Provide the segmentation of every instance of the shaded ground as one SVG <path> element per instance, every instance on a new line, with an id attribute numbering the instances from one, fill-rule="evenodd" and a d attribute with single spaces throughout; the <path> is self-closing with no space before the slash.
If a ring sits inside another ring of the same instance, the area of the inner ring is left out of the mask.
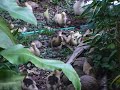
<path id="1" fill-rule="evenodd" d="M 7 14 L 6 13 L 8 12 L 1 12 L 0 15 L 4 17 L 5 19 L 9 21 L 9 23 L 12 23 L 16 26 L 14 27 L 21 28 L 26 27 L 27 29 L 27 31 L 40 30 L 40 29 L 45 27 L 45 26 L 53 28 L 60 28 L 60 27 L 53 23 L 49 24 L 46 24 L 46 22 L 44 18 L 43 13 L 46 9 L 46 6 L 50 7 L 49 8 L 50 18 L 52 19 L 57 11 L 57 6 L 52 4 L 47 1 L 49 0 L 41 0 L 41 2 L 38 2 L 39 6 L 39 8 L 37 8 L 34 12 L 34 13 L 36 17 L 38 22 L 38 26 L 37 27 L 33 25 L 31 25 L 19 20 L 15 20 L 12 18 Z M 24 44 L 26 46 L 30 46 L 30 42 L 35 39 L 40 40 L 41 43 L 42 41 L 43 47 L 40 49 L 41 53 L 40 57 L 47 59 L 53 59 L 60 60 L 66 62 L 66 60 L 72 53 L 73 52 L 68 49 L 69 48 L 63 47 L 63 48 L 59 50 L 59 49 L 57 50 L 53 48 L 51 48 L 50 43 L 50 38 L 52 38 L 52 35 L 48 36 L 49 35 L 43 35 L 35 34 L 32 36 L 22 37 L 18 37 L 22 39 L 18 42 Z M 71 27 L 71 26 L 78 27 L 74 30 L 80 30 L 80 25 L 84 24 L 85 22 L 85 20 L 81 19 L 78 18 L 80 17 L 75 17 L 73 13 L 71 8 L 72 8 L 73 3 L 69 4 L 72 6 L 61 5 L 65 2 L 61 2 L 60 4 L 59 2 L 59 9 L 58 13 L 59 12 L 65 11 L 66 12 L 68 17 L 68 21 L 70 21 L 70 23 L 66 26 Z M 27 67 L 27 64 L 24 65 L 25 68 L 23 69 L 26 69 L 30 70 L 34 68 L 35 67 L 35 71 L 39 72 L 36 74 L 33 73 L 32 76 L 35 81 L 36 81 L 37 85 L 37 86 L 39 89 L 40 90 L 47 90 L 46 87 L 46 76 L 51 72 L 49 71 L 48 71 L 36 68 L 35 66 L 32 67 Z M 54 32 L 53 36 L 55 34 Z M 68 10 L 66 9 L 69 8 Z M 67 11 L 70 10 L 72 11 Z"/>

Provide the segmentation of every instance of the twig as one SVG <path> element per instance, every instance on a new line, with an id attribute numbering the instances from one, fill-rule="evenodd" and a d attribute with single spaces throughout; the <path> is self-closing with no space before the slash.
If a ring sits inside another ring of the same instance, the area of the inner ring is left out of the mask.
<path id="1" fill-rule="evenodd" d="M 89 49 L 91 47 L 88 45 L 86 45 L 82 43 L 82 46 L 80 43 L 73 53 L 69 59 L 66 63 L 66 64 L 70 64 L 73 63 L 73 62 L 76 58 L 78 55 L 82 54 L 84 50 Z"/>

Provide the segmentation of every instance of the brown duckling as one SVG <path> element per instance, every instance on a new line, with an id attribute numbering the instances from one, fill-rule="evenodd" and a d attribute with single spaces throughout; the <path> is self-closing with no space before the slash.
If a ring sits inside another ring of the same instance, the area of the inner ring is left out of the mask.
<path id="1" fill-rule="evenodd" d="M 40 56 L 40 51 L 37 47 L 35 43 L 31 43 L 31 48 L 30 46 L 29 51 L 33 53 L 34 55 L 39 56 Z"/>
<path id="2" fill-rule="evenodd" d="M 47 76 L 46 82 L 47 86 L 47 90 L 58 90 L 58 89 L 61 84 L 60 78 L 61 72 L 61 71 L 56 70 L 52 72 L 51 71 L 50 75 Z"/>
<path id="3" fill-rule="evenodd" d="M 23 79 L 22 84 L 22 90 L 38 90 L 37 85 L 36 87 L 36 82 L 31 78 L 33 77 L 27 76 Z"/>
<path id="4" fill-rule="evenodd" d="M 59 31 L 57 37 L 53 37 L 51 41 L 51 46 L 53 47 L 57 47 L 61 45 L 62 39 L 62 31 Z"/>

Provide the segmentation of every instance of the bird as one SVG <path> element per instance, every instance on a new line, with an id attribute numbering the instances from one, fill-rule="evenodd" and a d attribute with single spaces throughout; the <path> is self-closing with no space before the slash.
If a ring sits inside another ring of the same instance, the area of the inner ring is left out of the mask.
<path id="1" fill-rule="evenodd" d="M 33 12 L 33 9 L 31 5 L 27 2 L 25 2 L 25 6 L 32 12 Z"/>
<path id="2" fill-rule="evenodd" d="M 74 31 L 70 31 L 70 35 L 67 37 L 63 36 L 64 40 L 65 40 L 66 44 L 70 44 L 70 45 L 74 46 L 78 44 L 78 41 L 76 40 L 78 40 L 76 36 L 74 36 L 75 32 Z"/>
<path id="3" fill-rule="evenodd" d="M 66 25 L 67 20 L 67 16 L 65 12 L 61 12 L 63 13 L 55 14 L 54 19 L 55 23 L 59 24 L 60 25 Z"/>
<path id="4" fill-rule="evenodd" d="M 38 40 L 34 40 L 30 43 L 33 44 L 31 43 L 35 43 L 37 48 L 41 48 L 42 47 L 42 43 Z"/>
<path id="5" fill-rule="evenodd" d="M 72 45 L 73 46 L 78 44 L 78 39 L 76 35 L 78 34 L 74 34 L 76 33 L 74 31 L 70 31 L 70 35 L 67 36 L 65 35 L 62 36 L 64 41 L 66 45 Z"/>
<path id="6" fill-rule="evenodd" d="M 57 37 L 53 37 L 51 41 L 51 46 L 53 47 L 57 47 L 61 45 L 62 39 L 62 31 L 59 31 Z"/>
<path id="7" fill-rule="evenodd" d="M 49 10 L 48 7 L 45 12 L 43 14 L 47 22 L 48 24 L 50 20 Z"/>
<path id="8" fill-rule="evenodd" d="M 84 4 L 85 4 L 84 0 L 77 0 L 73 6 L 74 14 L 76 15 L 80 15 L 84 12 L 85 8 L 83 8 Z"/>
<path id="9" fill-rule="evenodd" d="M 61 84 L 60 77 L 62 72 L 58 70 L 56 70 L 52 72 L 47 76 L 46 81 L 47 86 L 47 90 L 58 90 L 58 89 Z"/>
<path id="10" fill-rule="evenodd" d="M 28 3 L 27 0 L 24 1 L 20 0 L 16 0 L 16 3 L 19 5 L 17 6 L 26 7 L 32 12 L 33 12 L 33 9 L 29 1 Z"/>
<path id="11" fill-rule="evenodd" d="M 78 38 L 77 39 L 83 36 L 82 35 L 82 34 L 79 33 L 79 31 L 75 31 L 77 32 L 74 32 L 74 37 Z"/>
<path id="12" fill-rule="evenodd" d="M 74 46 L 78 45 L 78 42 L 77 38 L 73 37 L 71 37 L 70 41 L 70 45 Z"/>
<path id="13" fill-rule="evenodd" d="M 36 3 L 32 1 L 27 1 L 27 3 L 31 6 L 33 10 L 39 7 L 40 6 Z"/>
<path id="14" fill-rule="evenodd" d="M 36 82 L 29 76 L 28 75 L 26 76 L 25 77 L 22 82 L 22 90 L 38 90 L 37 85 L 36 87 Z"/>
<path id="15" fill-rule="evenodd" d="M 63 35 L 63 39 L 64 39 L 66 44 L 70 44 L 70 41 L 74 33 L 74 31 L 70 31 L 70 35 L 66 36 L 67 35 Z"/>
<path id="16" fill-rule="evenodd" d="M 33 43 L 35 42 L 31 43 L 31 48 L 30 46 L 29 51 L 33 53 L 34 55 L 39 56 L 40 56 L 40 51 L 37 47 L 35 43 Z"/>

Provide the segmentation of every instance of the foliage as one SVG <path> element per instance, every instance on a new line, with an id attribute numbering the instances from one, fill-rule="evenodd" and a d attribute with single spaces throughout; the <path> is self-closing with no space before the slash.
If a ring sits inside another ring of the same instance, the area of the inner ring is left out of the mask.
<path id="1" fill-rule="evenodd" d="M 19 74 L 16 73 L 16 72 L 9 70 L 5 69 L 1 69 L 0 72 L 0 90 L 21 90 L 21 83 L 24 77 Z"/>
<path id="2" fill-rule="evenodd" d="M 117 69 L 119 65 L 118 64 L 120 59 L 119 54 L 120 46 L 119 48 L 120 37 L 119 39 L 120 29 L 120 4 L 114 4 L 114 1 L 116 0 L 93 0 L 93 1 L 83 13 L 82 16 L 84 16 L 88 17 L 88 24 L 86 26 L 93 32 L 92 37 L 91 36 L 89 40 L 86 41 L 92 46 L 90 47 L 94 48 L 94 50 L 91 54 L 90 52 L 89 55 L 92 55 L 95 67 L 101 69 L 103 71 L 108 73 L 108 71 L 114 72 L 115 75 L 116 69 Z"/>
<path id="3" fill-rule="evenodd" d="M 51 0 L 54 5 L 58 5 L 60 1 L 61 0 Z"/>
<path id="4" fill-rule="evenodd" d="M 88 18 L 89 16 L 88 22 L 88 27 L 92 29 L 93 30 L 93 34 L 95 37 L 91 39 L 89 43 L 90 43 L 92 47 L 93 46 L 95 50 L 94 49 L 94 54 L 93 56 L 95 64 L 96 65 L 107 70 L 110 70 L 117 67 L 114 66 L 116 65 L 116 61 L 117 57 L 116 57 L 118 45 L 117 45 L 118 43 L 117 42 L 119 33 L 118 30 L 118 23 L 120 23 L 120 17 L 119 15 L 120 11 L 119 9 L 120 5 L 115 5 L 111 3 L 115 0 L 93 0 L 93 1 L 84 12 L 83 15 L 87 15 Z M 92 26 L 89 26 L 90 25 L 92 24 Z M 91 12 L 88 12 L 89 11 Z M 89 13 L 91 14 L 88 14 Z"/>
<path id="5" fill-rule="evenodd" d="M 53 70 L 57 69 L 62 70 L 69 79 L 73 84 L 76 90 L 80 90 L 81 86 L 80 87 L 80 82 L 79 78 L 77 74 L 73 68 L 70 64 L 66 64 L 60 61 L 54 60 L 50 60 L 42 59 L 38 57 L 35 56 L 26 49 L 20 44 L 17 44 L 15 43 L 13 35 L 10 32 L 10 31 L 9 27 L 8 27 L 6 22 L 2 19 L 1 18 L 0 25 L 0 29 L 2 34 L 0 34 L 4 38 L 0 38 L 0 43 L 2 43 L 0 47 L 1 48 L 0 53 L 4 58 L 1 59 L 4 61 L 6 61 L 7 60 L 14 65 L 17 65 L 25 63 L 29 61 L 31 61 L 36 66 L 40 68 Z M 24 21 L 37 25 L 36 19 L 35 18 L 32 12 L 31 12 L 25 7 L 20 7 L 16 4 L 16 0 L 2 0 L 0 4 L 0 8 L 1 8 L 8 11 L 12 17 L 24 20 Z M 0 68 L 2 74 L 0 74 L 0 79 L 3 82 L 0 82 L 1 89 L 4 90 L 4 87 L 5 89 L 6 90 L 19 90 L 16 84 L 20 85 L 17 81 L 21 81 L 21 79 L 19 80 L 19 76 L 11 71 L 6 70 L 2 68 Z M 8 74 L 9 72 L 10 76 L 8 78 Z M 13 82 L 13 76 L 14 78 L 15 76 L 14 80 Z M 7 80 L 3 80 L 1 78 L 5 79 Z M 11 84 L 12 86 L 14 88 L 11 88 Z M 6 85 L 6 89 L 4 86 Z M 0 62 L 0 63 L 4 64 L 1 62 Z M 16 85 L 16 86 L 14 86 L 12 85 Z M 9 7 L 10 6 L 12 7 Z"/>
<path id="6" fill-rule="evenodd" d="M 9 12 L 10 15 L 16 19 L 20 19 L 27 22 L 32 24 L 37 25 L 37 22 L 35 16 L 34 17 L 33 12 L 32 14 L 28 7 L 24 7 L 24 8 L 17 5 L 16 0 L 1 0 L 0 8 Z"/>
<path id="7" fill-rule="evenodd" d="M 0 42 L 2 42 L 0 45 L 0 47 L 5 48 L 7 48 L 11 46 L 15 45 L 15 41 L 12 35 L 11 34 L 11 33 L 8 27 L 5 27 L 10 25 L 4 21 L 3 18 L 0 17 L 0 35 L 2 38 L 1 37 Z M 9 43 L 9 44 L 8 45 L 8 43 Z"/>
<path id="8" fill-rule="evenodd" d="M 120 75 L 116 76 L 116 78 L 112 81 L 111 86 L 111 88 L 115 89 L 115 87 L 119 88 L 120 86 Z"/>

